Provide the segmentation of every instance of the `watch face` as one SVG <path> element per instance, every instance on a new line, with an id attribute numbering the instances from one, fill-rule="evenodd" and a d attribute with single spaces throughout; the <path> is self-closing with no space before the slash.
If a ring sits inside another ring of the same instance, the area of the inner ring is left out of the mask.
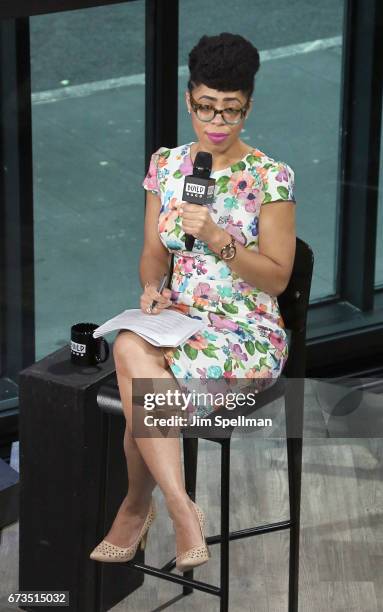
<path id="1" fill-rule="evenodd" d="M 235 256 L 236 252 L 236 247 L 232 245 L 227 245 L 229 246 L 224 247 L 222 254 L 223 259 L 231 259 Z"/>

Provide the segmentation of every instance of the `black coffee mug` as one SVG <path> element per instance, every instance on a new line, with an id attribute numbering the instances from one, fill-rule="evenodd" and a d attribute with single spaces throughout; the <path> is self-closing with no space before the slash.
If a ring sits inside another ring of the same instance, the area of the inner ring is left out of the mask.
<path id="1" fill-rule="evenodd" d="M 78 365 L 95 365 L 99 363 L 104 362 L 108 359 L 109 353 L 109 346 L 106 340 L 103 337 L 93 338 L 93 332 L 98 326 L 97 324 L 89 323 L 76 323 L 71 328 L 71 362 Z M 101 357 L 102 345 L 104 348 L 104 358 Z"/>

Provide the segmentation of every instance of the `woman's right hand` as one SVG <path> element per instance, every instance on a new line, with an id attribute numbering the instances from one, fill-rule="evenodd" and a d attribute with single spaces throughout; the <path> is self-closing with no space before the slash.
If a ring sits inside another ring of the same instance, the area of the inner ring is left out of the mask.
<path id="1" fill-rule="evenodd" d="M 171 294 L 171 290 L 167 288 L 163 289 L 161 295 L 157 290 L 157 286 L 153 283 L 146 283 L 142 294 L 140 298 L 140 302 L 141 310 L 147 314 L 159 314 L 163 310 L 168 307 L 172 305 L 172 301 L 170 300 Z M 158 302 L 151 312 L 148 312 L 147 309 L 152 303 L 154 299 Z"/>

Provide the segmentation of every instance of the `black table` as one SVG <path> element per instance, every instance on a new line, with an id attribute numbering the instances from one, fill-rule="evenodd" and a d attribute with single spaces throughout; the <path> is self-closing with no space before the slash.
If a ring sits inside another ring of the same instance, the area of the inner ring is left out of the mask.
<path id="1" fill-rule="evenodd" d="M 75 612 L 99 612 L 109 610 L 142 584 L 145 576 L 120 563 L 100 563 L 89 559 L 90 552 L 107 532 L 127 490 L 127 472 L 123 444 L 125 421 L 123 415 L 112 419 L 98 408 L 96 398 L 99 387 L 116 375 L 112 351 L 106 362 L 93 367 L 77 366 L 70 363 L 70 346 L 67 345 L 20 372 L 19 383 L 20 412 L 19 417 L 20 461 L 20 519 L 19 590 L 50 590 L 69 591 L 70 605 L 66 609 Z M 135 558 L 144 561 L 144 552 L 140 551 Z M 100 449 L 108 447 L 107 460 Z M 37 609 L 32 606 L 19 606 L 26 610 Z M 52 611 L 58 608 L 53 606 L 43 608 Z"/>

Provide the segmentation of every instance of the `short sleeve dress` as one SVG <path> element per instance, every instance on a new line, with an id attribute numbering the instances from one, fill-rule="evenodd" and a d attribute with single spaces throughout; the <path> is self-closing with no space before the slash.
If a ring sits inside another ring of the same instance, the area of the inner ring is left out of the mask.
<path id="1" fill-rule="evenodd" d="M 149 168 L 141 186 L 161 197 L 161 205 L 158 221 L 158 230 L 160 239 L 168 251 L 174 254 L 174 268 L 171 284 L 173 307 L 190 317 L 204 320 L 205 327 L 178 347 L 162 347 L 165 357 L 181 388 L 189 391 L 197 379 L 204 384 L 210 393 L 225 393 L 223 386 L 232 392 L 244 387 L 250 380 L 262 389 L 276 381 L 282 371 L 288 355 L 288 338 L 279 309 L 277 298 L 249 284 L 236 273 L 202 241 L 196 239 L 192 251 L 185 250 L 185 235 L 182 229 L 182 220 L 175 208 L 176 203 L 182 200 L 184 178 L 193 171 L 190 149 L 193 142 L 173 148 L 161 147 L 151 156 Z M 208 206 L 212 219 L 248 249 L 258 252 L 258 222 L 261 206 L 279 200 L 295 202 L 294 189 L 294 171 L 285 162 L 276 161 L 255 147 L 233 166 L 210 173 L 216 181 L 214 202 Z M 190 402 L 187 411 L 188 417 L 205 417 L 222 406 L 213 402 L 201 404 Z"/>

